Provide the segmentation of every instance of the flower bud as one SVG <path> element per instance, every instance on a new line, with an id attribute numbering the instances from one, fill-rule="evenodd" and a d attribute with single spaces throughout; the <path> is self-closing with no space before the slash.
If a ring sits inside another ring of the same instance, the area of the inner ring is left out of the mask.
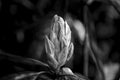
<path id="1" fill-rule="evenodd" d="M 57 69 L 64 65 L 66 61 L 70 59 L 73 53 L 73 51 L 74 47 L 72 42 L 71 41 L 71 31 L 69 27 L 69 26 L 66 21 L 62 20 L 64 19 L 58 16 L 56 14 L 53 19 L 53 24 L 52 22 L 51 27 L 50 34 L 45 37 L 45 46 L 46 52 L 49 58 L 48 64 L 55 69 Z"/>

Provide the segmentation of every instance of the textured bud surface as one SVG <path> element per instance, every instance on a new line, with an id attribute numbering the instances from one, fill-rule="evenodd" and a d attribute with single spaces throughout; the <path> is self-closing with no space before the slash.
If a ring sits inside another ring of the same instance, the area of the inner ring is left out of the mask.
<path id="1" fill-rule="evenodd" d="M 55 69 L 59 68 L 65 64 L 66 60 L 69 60 L 73 53 L 73 48 L 74 50 L 73 46 L 74 47 L 72 42 L 71 41 L 71 31 L 69 27 L 69 26 L 66 21 L 62 20 L 64 19 L 60 17 L 61 16 L 55 15 L 53 19 L 53 23 L 51 25 L 51 30 L 49 35 L 45 37 L 46 41 L 45 39 L 45 44 L 46 52 L 49 57 L 51 57 L 51 59 L 53 59 L 48 62 L 50 66 L 54 67 L 52 66 L 54 66 Z M 53 64 L 55 65 L 50 65 Z"/>

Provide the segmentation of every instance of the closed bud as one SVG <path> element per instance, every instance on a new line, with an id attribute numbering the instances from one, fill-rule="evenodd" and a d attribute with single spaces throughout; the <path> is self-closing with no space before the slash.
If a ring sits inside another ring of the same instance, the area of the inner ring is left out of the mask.
<path id="1" fill-rule="evenodd" d="M 46 52 L 49 58 L 48 59 L 48 64 L 55 69 L 58 69 L 65 64 L 66 61 L 70 59 L 73 53 L 73 51 L 74 47 L 72 42 L 71 41 L 71 31 L 69 27 L 69 26 L 66 21 L 64 21 L 62 17 L 60 17 L 57 15 L 55 15 L 53 19 L 53 24 L 52 22 L 51 27 L 50 33 L 49 35 L 45 37 L 45 46 Z"/>

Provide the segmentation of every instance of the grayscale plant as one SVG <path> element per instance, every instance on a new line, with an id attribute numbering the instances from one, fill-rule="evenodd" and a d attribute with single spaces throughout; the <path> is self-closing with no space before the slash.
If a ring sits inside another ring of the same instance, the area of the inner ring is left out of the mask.
<path id="1" fill-rule="evenodd" d="M 54 69 L 59 70 L 60 67 L 64 65 L 66 61 L 68 61 L 71 57 L 72 56 L 74 47 L 72 42 L 71 41 L 71 31 L 66 21 L 65 21 L 60 17 L 56 15 L 55 14 L 52 25 L 51 26 L 50 34 L 46 36 L 45 37 L 45 46 L 46 52 L 48 56 L 49 60 L 48 59 L 48 64 Z"/>
<path id="2" fill-rule="evenodd" d="M 66 21 L 62 20 L 64 19 L 60 17 L 56 15 L 55 15 L 52 21 L 51 28 L 49 35 L 46 35 L 45 38 L 45 47 L 47 58 L 47 62 L 42 62 L 38 60 L 30 58 L 26 58 L 14 55 L 8 54 L 9 53 L 4 53 L 0 51 L 0 58 L 4 59 L 8 59 L 7 60 L 14 63 L 15 64 L 21 64 L 22 66 L 26 65 L 25 67 L 28 66 L 29 68 L 28 68 L 23 72 L 11 74 L 7 76 L 1 78 L 0 80 L 89 80 L 88 78 L 76 73 L 73 73 L 71 69 L 67 67 L 62 67 L 66 62 L 67 61 L 72 57 L 74 47 L 72 42 L 71 39 L 71 31 Z M 30 69 L 32 67 L 36 68 L 37 65 L 39 68 L 37 71 Z M 24 69 L 24 67 L 22 68 Z"/>

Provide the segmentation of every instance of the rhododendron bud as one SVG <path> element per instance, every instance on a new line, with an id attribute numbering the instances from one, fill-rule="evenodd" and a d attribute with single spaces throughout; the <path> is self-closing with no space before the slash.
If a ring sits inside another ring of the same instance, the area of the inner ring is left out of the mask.
<path id="1" fill-rule="evenodd" d="M 50 34 L 45 37 L 45 46 L 46 52 L 48 56 L 49 60 L 48 58 L 48 64 L 55 69 L 57 69 L 64 65 L 66 61 L 70 59 L 73 53 L 73 51 L 74 47 L 72 42 L 71 41 L 71 31 L 69 27 L 69 26 L 66 21 L 62 20 L 64 19 L 59 16 L 55 15 L 53 19 L 53 21 L 51 25 L 51 27 Z"/>

